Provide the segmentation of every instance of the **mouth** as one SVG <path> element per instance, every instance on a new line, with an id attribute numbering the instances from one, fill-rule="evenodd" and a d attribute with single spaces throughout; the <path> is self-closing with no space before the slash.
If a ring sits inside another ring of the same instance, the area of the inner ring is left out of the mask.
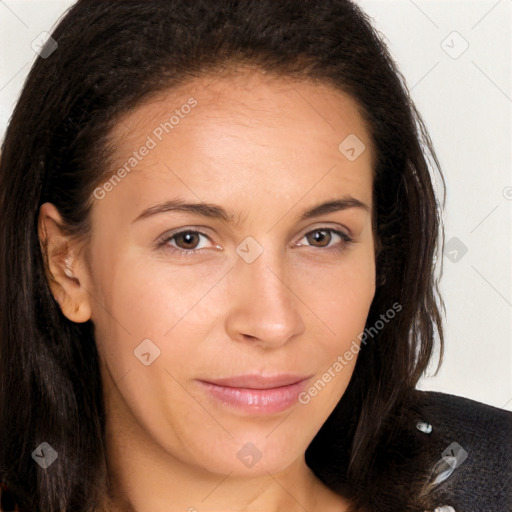
<path id="1" fill-rule="evenodd" d="M 257 375 L 248 375 L 210 380 L 197 380 L 205 393 L 218 404 L 250 414 L 270 414 L 284 411 L 297 402 L 298 396 L 304 389 L 311 376 L 304 376 L 285 374 L 268 377 Z"/>

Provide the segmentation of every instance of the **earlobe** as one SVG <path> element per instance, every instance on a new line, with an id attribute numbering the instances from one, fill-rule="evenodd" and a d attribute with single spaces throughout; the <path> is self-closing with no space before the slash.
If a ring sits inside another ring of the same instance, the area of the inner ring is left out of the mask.
<path id="1" fill-rule="evenodd" d="M 81 323 L 89 320 L 91 316 L 90 299 L 89 295 L 84 287 L 83 282 L 85 275 L 81 276 L 76 270 L 78 266 L 78 259 L 76 255 L 75 241 L 63 231 L 61 217 L 56 207 L 50 203 L 45 203 L 40 207 L 38 219 L 38 237 L 45 267 L 45 275 L 52 294 L 66 317 L 73 322 Z"/>

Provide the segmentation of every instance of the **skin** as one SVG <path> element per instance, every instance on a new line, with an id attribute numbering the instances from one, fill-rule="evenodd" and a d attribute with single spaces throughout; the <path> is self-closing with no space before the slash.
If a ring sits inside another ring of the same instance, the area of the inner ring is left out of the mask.
<path id="1" fill-rule="evenodd" d="M 52 292 L 66 316 L 73 322 L 94 321 L 107 411 L 107 457 L 116 494 L 110 510 L 163 511 L 338 511 L 347 509 L 347 501 L 327 488 L 305 464 L 305 450 L 344 393 L 355 366 L 356 356 L 307 404 L 296 403 L 284 411 L 267 415 L 247 414 L 220 403 L 205 392 L 196 380 L 240 375 L 292 373 L 311 376 L 308 387 L 318 380 L 362 333 L 375 290 L 375 249 L 372 228 L 372 149 L 369 134 L 352 98 L 328 85 L 275 77 L 253 70 L 238 70 L 238 74 L 199 78 L 142 105 L 124 117 L 111 135 L 116 146 L 112 171 L 123 165 L 160 123 L 192 96 L 199 102 L 114 189 L 92 204 L 92 231 L 86 243 L 66 236 L 59 226 L 59 213 L 49 202 L 40 207 L 39 234 L 42 245 L 48 241 L 48 277 Z M 166 212 L 132 222 L 146 208 L 178 196 L 187 202 L 212 202 L 234 212 L 234 224 L 190 213 Z M 369 208 L 349 208 L 301 221 L 302 212 L 322 202 L 351 195 Z M 367 147 L 358 158 L 350 162 L 337 147 L 350 134 L 355 134 Z M 133 353 L 143 339 L 151 339 L 161 354 L 147 367 Z M 235 250 L 250 235 L 264 250 L 251 264 L 244 260 Z M 254 466 L 246 467 L 236 455 L 250 441 L 263 456 Z M 205 233 L 190 240 L 177 236 L 158 249 L 155 244 L 175 229 Z M 327 227 L 350 234 L 354 243 L 347 244 Z M 192 253 L 183 258 L 171 249 Z"/>

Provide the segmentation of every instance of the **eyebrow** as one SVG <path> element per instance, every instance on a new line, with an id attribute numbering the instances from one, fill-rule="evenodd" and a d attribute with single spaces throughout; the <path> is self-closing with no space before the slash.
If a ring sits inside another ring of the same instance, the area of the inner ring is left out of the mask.
<path id="1" fill-rule="evenodd" d="M 235 222 L 235 215 L 222 207 L 218 205 L 210 203 L 190 203 L 177 198 L 161 203 L 157 204 L 146 209 L 137 217 L 132 222 L 132 224 L 138 221 L 160 213 L 177 212 L 181 212 L 194 214 L 214 219 L 219 219 L 231 224 Z M 361 201 L 353 197 L 346 196 L 340 199 L 332 199 L 314 206 L 303 212 L 300 217 L 300 221 L 306 220 L 333 212 L 346 210 L 352 208 L 358 208 L 370 213 L 370 207 Z"/>

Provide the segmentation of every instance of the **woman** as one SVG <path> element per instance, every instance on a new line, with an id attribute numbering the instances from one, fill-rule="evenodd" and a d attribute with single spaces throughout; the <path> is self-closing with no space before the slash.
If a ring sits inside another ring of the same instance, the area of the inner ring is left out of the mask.
<path id="1" fill-rule="evenodd" d="M 1 425 L 0 478 L 21 511 L 277 511 L 508 510 L 512 502 L 508 477 L 511 467 L 512 414 L 458 397 L 414 390 L 433 353 L 435 333 L 443 344 L 441 306 L 433 265 L 441 225 L 427 160 L 439 165 L 428 134 L 382 41 L 358 7 L 346 0 L 178 1 L 77 1 L 51 35 L 55 43 L 36 61 L 21 94 L 5 138 L 0 169 L 1 267 Z"/>

